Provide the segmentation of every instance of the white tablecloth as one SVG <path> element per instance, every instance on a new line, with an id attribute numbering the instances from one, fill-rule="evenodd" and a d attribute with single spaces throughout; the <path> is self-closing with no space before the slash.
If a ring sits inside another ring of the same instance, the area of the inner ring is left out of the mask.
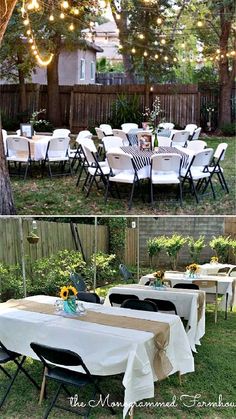
<path id="1" fill-rule="evenodd" d="M 218 273 L 219 269 L 225 268 L 229 267 L 230 268 L 236 267 L 236 265 L 229 264 L 215 263 L 204 263 L 206 264 L 199 265 L 199 268 L 200 274 L 205 275 L 213 275 Z"/>
<path id="2" fill-rule="evenodd" d="M 213 276 L 209 277 L 208 275 L 199 275 L 199 279 L 212 280 L 216 280 L 218 283 L 218 294 L 224 295 L 218 308 L 225 309 L 226 303 L 226 294 L 228 294 L 228 306 L 234 294 L 234 298 L 233 305 L 236 305 L 236 300 L 235 302 L 236 295 L 233 292 L 233 288 L 235 285 L 234 277 L 222 276 Z M 172 288 L 175 284 L 184 282 L 187 283 L 192 283 L 193 279 L 188 278 L 182 273 L 176 273 L 165 271 L 165 278 L 171 280 Z M 139 284 L 144 285 L 149 280 L 154 278 L 153 274 L 148 274 L 140 278 Z M 216 289 L 212 288 L 204 288 L 205 293 L 214 293 Z"/>
<path id="3" fill-rule="evenodd" d="M 203 313 L 201 318 L 198 322 L 198 295 L 199 291 L 191 290 L 187 292 L 184 290 L 176 290 L 169 288 L 165 288 L 165 290 L 156 290 L 151 287 L 143 286 L 145 285 L 133 285 L 127 286 L 117 286 L 110 289 L 105 301 L 104 306 L 110 306 L 109 295 L 113 293 L 124 294 L 132 294 L 138 296 L 140 300 L 144 300 L 146 298 L 153 298 L 167 300 L 173 302 L 176 308 L 178 315 L 189 321 L 186 328 L 187 334 L 192 351 L 196 352 L 196 348 L 195 345 L 200 345 L 200 340 L 205 333 L 205 306 L 204 304 Z"/>
<path id="4" fill-rule="evenodd" d="M 49 140 L 53 137 L 51 136 L 35 136 L 35 138 L 29 140 L 31 144 L 31 159 L 35 161 L 44 160 L 45 158 L 46 153 Z"/>
<path id="5" fill-rule="evenodd" d="M 123 414 L 126 415 L 132 403 L 147 398 L 154 398 L 154 383 L 157 379 L 153 368 L 154 342 L 152 333 L 91 323 L 77 320 L 67 317 L 37 313 L 10 308 L 0 309 L 0 332 L 1 340 L 9 349 L 31 357 L 37 359 L 35 354 L 30 347 L 31 342 L 39 342 L 51 346 L 69 349 L 80 354 L 92 374 L 107 376 L 124 372 L 123 384 L 125 389 L 124 396 L 124 407 Z M 171 374 L 179 371 L 183 374 L 194 371 L 194 362 L 188 339 L 179 316 L 159 313 L 154 313 L 102 306 L 96 304 L 84 303 L 84 307 L 105 313 L 167 322 L 170 327 L 170 339 L 166 353 L 173 367 Z M 36 296 L 28 298 L 34 301 L 54 304 L 56 297 Z"/>

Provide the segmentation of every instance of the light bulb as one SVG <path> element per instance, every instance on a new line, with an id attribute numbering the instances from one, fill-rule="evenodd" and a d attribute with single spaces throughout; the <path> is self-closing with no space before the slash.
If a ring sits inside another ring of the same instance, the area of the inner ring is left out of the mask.
<path id="1" fill-rule="evenodd" d="M 69 30 L 72 31 L 74 30 L 74 24 L 72 22 L 69 27 Z"/>
<path id="2" fill-rule="evenodd" d="M 136 49 L 134 48 L 132 48 L 131 52 L 134 54 L 136 51 Z"/>
<path id="3" fill-rule="evenodd" d="M 157 23 L 159 26 L 162 22 L 162 20 L 159 16 L 157 19 Z"/>
<path id="4" fill-rule="evenodd" d="M 203 22 L 202 21 L 198 21 L 197 24 L 198 27 L 203 27 Z"/>
<path id="5" fill-rule="evenodd" d="M 143 34 L 139 34 L 139 38 L 142 39 L 144 39 L 145 38 Z"/>
<path id="6" fill-rule="evenodd" d="M 65 16 L 63 12 L 60 13 L 60 18 L 63 19 L 65 18 Z"/>
<path id="7" fill-rule="evenodd" d="M 120 18 L 120 14 L 117 13 L 116 15 L 116 19 L 119 20 L 120 20 L 121 16 Z"/>
<path id="8" fill-rule="evenodd" d="M 182 48 L 185 48 L 185 44 L 184 41 L 181 45 Z"/>
<path id="9" fill-rule="evenodd" d="M 30 35 L 31 34 L 31 30 L 29 28 L 26 33 L 28 35 Z"/>
<path id="10" fill-rule="evenodd" d="M 49 21 L 54 21 L 54 16 L 51 14 L 49 17 Z"/>
<path id="11" fill-rule="evenodd" d="M 166 55 L 164 58 L 165 61 L 168 61 L 168 57 Z"/>
<path id="12" fill-rule="evenodd" d="M 25 26 L 29 25 L 29 19 L 25 19 L 23 22 L 23 23 Z"/>
<path id="13" fill-rule="evenodd" d="M 166 44 L 166 40 L 165 39 L 161 39 L 161 44 L 164 44 L 162 45 Z"/>
<path id="14" fill-rule="evenodd" d="M 147 50 L 146 52 L 145 50 L 143 54 L 146 58 L 148 55 Z"/>
<path id="15" fill-rule="evenodd" d="M 65 9 L 66 9 L 70 6 L 69 5 L 68 1 L 63 1 L 62 3 L 62 7 Z"/>
<path id="16" fill-rule="evenodd" d="M 79 15 L 79 11 L 76 7 L 74 10 L 74 14 L 77 15 Z"/>
<path id="17" fill-rule="evenodd" d="M 159 54 L 155 54 L 154 58 L 155 56 L 155 59 L 158 59 L 159 56 L 157 55 Z"/>

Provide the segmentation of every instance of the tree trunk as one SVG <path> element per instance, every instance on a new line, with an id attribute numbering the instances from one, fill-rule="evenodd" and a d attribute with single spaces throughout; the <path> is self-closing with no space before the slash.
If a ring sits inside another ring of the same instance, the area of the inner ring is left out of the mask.
<path id="1" fill-rule="evenodd" d="M 231 93 L 232 87 L 231 78 L 229 77 L 225 77 L 225 74 L 223 74 L 224 69 L 220 69 L 220 88 L 219 109 L 219 127 L 220 127 L 225 124 L 230 123 L 231 123 Z"/>
<path id="2" fill-rule="evenodd" d="M 12 215 L 16 214 L 14 205 L 13 200 L 9 175 L 6 164 L 4 148 L 2 136 L 2 130 L 1 117 L 0 119 L 0 215 Z M 14 8 L 18 0 L 9 0 L 4 2 L 0 2 L 0 44 L 3 37 L 9 20 L 12 14 Z"/>
<path id="3" fill-rule="evenodd" d="M 18 68 L 19 89 L 20 101 L 20 112 L 22 113 L 26 113 L 27 109 L 26 89 L 24 74 L 20 68 Z M 21 55 L 18 52 L 18 64 L 22 64 L 23 63 L 23 59 Z"/>
<path id="4" fill-rule="evenodd" d="M 61 127 L 61 112 L 60 103 L 59 82 L 58 69 L 59 57 L 59 53 L 60 49 L 58 47 L 58 52 L 54 55 L 53 59 L 47 68 L 47 74 L 48 102 L 47 113 L 49 121 L 56 127 Z M 56 41 L 58 44 L 58 37 Z"/>

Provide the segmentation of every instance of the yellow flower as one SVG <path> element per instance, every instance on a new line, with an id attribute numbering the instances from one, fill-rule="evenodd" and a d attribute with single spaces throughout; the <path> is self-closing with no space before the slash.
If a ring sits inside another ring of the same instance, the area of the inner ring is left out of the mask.
<path id="1" fill-rule="evenodd" d="M 78 293 L 78 292 L 75 287 L 74 287 L 70 285 L 69 287 L 68 285 L 68 291 L 72 291 L 72 292 L 75 297 Z M 70 295 L 70 292 L 69 293 Z"/>
<path id="2" fill-rule="evenodd" d="M 199 270 L 199 266 L 195 263 L 193 263 L 186 267 L 186 270 L 192 272 L 198 272 Z"/>
<path id="3" fill-rule="evenodd" d="M 154 274 L 154 277 L 158 279 L 163 279 L 165 272 L 161 270 L 158 271 L 157 270 Z"/>
<path id="4" fill-rule="evenodd" d="M 61 287 L 59 295 L 60 295 L 60 298 L 64 299 L 62 300 L 67 300 L 69 295 L 69 292 L 68 287 L 64 286 L 62 287 Z"/>

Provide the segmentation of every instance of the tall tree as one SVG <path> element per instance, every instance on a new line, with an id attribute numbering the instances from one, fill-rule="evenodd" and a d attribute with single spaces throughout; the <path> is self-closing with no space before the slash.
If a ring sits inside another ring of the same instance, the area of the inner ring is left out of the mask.
<path id="1" fill-rule="evenodd" d="M 6 163 L 5 156 L 3 141 L 2 136 L 2 130 L 1 117 L 0 120 L 0 215 L 11 215 L 15 214 L 15 210 L 11 188 L 9 176 Z M 0 2 L 0 44 L 2 40 L 9 20 L 16 4 L 17 0 L 8 0 L 10 1 Z"/>

